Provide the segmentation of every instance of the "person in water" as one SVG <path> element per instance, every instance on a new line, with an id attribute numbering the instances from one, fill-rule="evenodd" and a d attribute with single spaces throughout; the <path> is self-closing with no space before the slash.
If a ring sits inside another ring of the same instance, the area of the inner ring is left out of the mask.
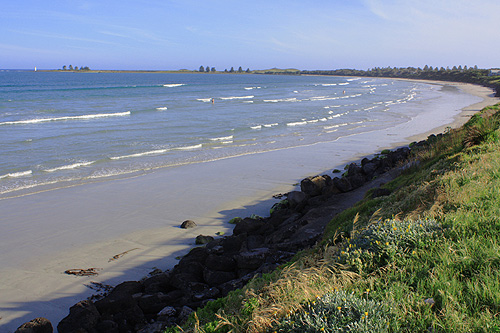
<path id="1" fill-rule="evenodd" d="M 215 101 L 213 97 L 211 100 L 211 101 L 213 105 Z"/>

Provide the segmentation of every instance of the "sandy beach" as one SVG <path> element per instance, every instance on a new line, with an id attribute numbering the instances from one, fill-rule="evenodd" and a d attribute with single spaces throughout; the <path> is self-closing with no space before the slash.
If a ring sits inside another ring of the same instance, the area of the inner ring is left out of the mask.
<path id="1" fill-rule="evenodd" d="M 430 134 L 443 132 L 448 127 L 459 127 L 481 108 L 500 102 L 491 89 L 469 84 L 435 81 L 417 81 L 435 85 L 450 91 L 449 101 L 473 94 L 475 103 L 457 108 L 451 102 L 430 100 L 405 104 L 409 108 L 418 108 L 423 111 L 410 121 L 392 128 L 341 138 L 336 141 L 230 158 L 215 161 L 161 169 L 141 176 L 65 188 L 13 198 L 0 200 L 1 221 L 0 240 L 0 332 L 14 331 L 19 325 L 36 317 L 46 317 L 55 325 L 68 314 L 69 306 L 98 292 L 98 285 L 115 285 L 123 281 L 140 279 L 156 268 L 164 270 L 176 264 L 177 257 L 187 253 L 194 244 L 194 238 L 200 234 L 215 236 L 217 232 L 230 233 L 233 225 L 226 223 L 235 216 L 268 215 L 271 205 L 276 201 L 271 195 L 291 191 L 301 178 L 342 168 L 345 164 L 373 154 L 383 149 L 396 147 L 425 138 Z M 94 268 L 98 275 L 88 276 L 76 276 L 63 273 L 69 269 L 85 269 Z M 199 227 L 185 230 L 178 227 L 186 219 L 194 220 Z"/>

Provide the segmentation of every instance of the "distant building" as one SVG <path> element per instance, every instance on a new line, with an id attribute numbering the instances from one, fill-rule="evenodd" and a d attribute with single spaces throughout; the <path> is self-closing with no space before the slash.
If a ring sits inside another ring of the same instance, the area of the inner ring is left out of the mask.
<path id="1" fill-rule="evenodd" d="M 490 69 L 489 76 L 500 76 L 500 69 Z"/>

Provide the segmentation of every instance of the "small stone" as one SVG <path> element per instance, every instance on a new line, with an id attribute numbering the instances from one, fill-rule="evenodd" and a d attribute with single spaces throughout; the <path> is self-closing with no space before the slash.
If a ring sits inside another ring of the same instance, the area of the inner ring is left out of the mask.
<path id="1" fill-rule="evenodd" d="M 183 222 L 182 223 L 180 227 L 184 229 L 187 229 L 196 227 L 197 225 L 194 221 L 190 220 L 187 220 Z"/>

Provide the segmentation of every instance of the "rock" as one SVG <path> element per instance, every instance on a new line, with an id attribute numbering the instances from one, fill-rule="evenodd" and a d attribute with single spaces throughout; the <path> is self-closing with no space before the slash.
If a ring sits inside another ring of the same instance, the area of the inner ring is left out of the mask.
<path id="1" fill-rule="evenodd" d="M 196 227 L 197 225 L 194 221 L 190 220 L 187 220 L 183 222 L 182 223 L 180 227 L 184 229 L 187 229 Z"/>
<path id="2" fill-rule="evenodd" d="M 176 315 L 176 310 L 174 307 L 170 306 L 166 306 L 160 311 L 159 311 L 157 315 L 159 316 L 172 317 Z"/>
<path id="3" fill-rule="evenodd" d="M 144 295 L 138 299 L 138 303 L 139 307 L 140 307 L 144 314 L 155 314 L 162 310 L 166 306 L 168 305 L 167 301 L 168 297 L 167 297 L 162 293 L 158 293 L 153 295 Z"/>
<path id="4" fill-rule="evenodd" d="M 96 329 L 99 333 L 117 333 L 119 332 L 118 325 L 117 323 L 111 320 L 103 320 L 97 324 Z"/>
<path id="5" fill-rule="evenodd" d="M 220 271 L 231 272 L 235 270 L 236 266 L 236 262 L 233 258 L 229 256 L 219 255 L 212 255 L 212 254 L 207 257 L 205 264 L 206 268 L 216 271 Z"/>
<path id="6" fill-rule="evenodd" d="M 233 230 L 233 235 L 237 235 L 245 233 L 250 234 L 257 232 L 260 228 L 264 226 L 265 224 L 266 223 L 261 220 L 257 220 L 246 218 L 244 220 L 237 224 Z"/>
<path id="7" fill-rule="evenodd" d="M 243 244 L 247 238 L 247 234 L 240 234 L 240 235 L 228 237 L 225 237 L 222 242 L 222 245 L 224 253 L 228 254 L 229 253 L 234 253 L 239 252 Z"/>
<path id="8" fill-rule="evenodd" d="M 41 317 L 32 320 L 21 325 L 15 332 L 16 333 L 52 333 L 53 331 L 53 327 L 51 323 L 48 319 Z"/>
<path id="9" fill-rule="evenodd" d="M 120 312 L 121 310 L 130 308 L 136 305 L 136 301 L 133 297 L 134 294 L 142 293 L 142 287 L 141 283 L 134 281 L 128 281 L 122 283 L 117 286 L 111 291 L 109 295 L 100 300 L 95 303 L 95 305 L 101 314 L 114 314 Z"/>
<path id="10" fill-rule="evenodd" d="M 148 294 L 151 294 L 159 292 L 164 292 L 169 291 L 168 281 L 169 283 L 171 273 L 169 272 L 163 272 L 165 273 L 158 274 L 150 277 L 144 280 L 142 283 L 144 287 L 144 292 Z"/>
<path id="11" fill-rule="evenodd" d="M 381 188 L 376 188 L 378 189 L 374 189 L 372 193 L 372 198 L 378 198 L 376 197 L 386 196 L 391 194 L 391 191 L 387 189 Z"/>
<path id="12" fill-rule="evenodd" d="M 214 271 L 207 268 L 204 271 L 204 279 L 206 283 L 210 286 L 217 286 L 224 283 L 234 279 L 236 278 L 236 274 L 234 272 Z"/>
<path id="13" fill-rule="evenodd" d="M 316 196 L 321 194 L 322 193 L 322 189 L 326 187 L 331 180 L 330 176 L 325 175 L 324 176 L 320 176 L 310 177 L 306 178 L 301 181 L 301 191 L 306 194 L 310 196 Z"/>
<path id="14" fill-rule="evenodd" d="M 365 178 L 361 173 L 357 172 L 352 174 L 350 172 L 349 175 L 345 178 L 348 180 L 352 187 L 352 189 L 355 189 L 361 187 L 365 182 Z"/>
<path id="15" fill-rule="evenodd" d="M 362 168 L 363 173 L 366 175 L 369 180 L 371 180 L 373 177 L 378 167 L 378 163 L 374 162 L 371 161 L 363 165 Z"/>
<path id="16" fill-rule="evenodd" d="M 334 185 L 339 191 L 344 193 L 352 190 L 352 186 L 349 181 L 349 180 L 344 177 L 340 178 L 336 177 L 332 180 Z"/>
<path id="17" fill-rule="evenodd" d="M 307 197 L 307 195 L 303 192 L 297 191 L 293 191 L 289 193 L 288 192 L 287 198 L 291 207 L 294 207 L 299 205 L 305 201 Z"/>
<path id="18" fill-rule="evenodd" d="M 206 235 L 198 235 L 195 240 L 195 244 L 197 245 L 201 245 L 206 244 L 214 240 L 214 237 Z"/>
<path id="19" fill-rule="evenodd" d="M 187 306 L 183 306 L 181 310 L 179 315 L 179 319 L 181 322 L 186 320 L 194 310 Z"/>
<path id="20" fill-rule="evenodd" d="M 93 327 L 97 324 L 100 318 L 100 314 L 96 307 L 92 302 L 88 300 L 84 300 L 76 304 L 70 308 L 69 315 L 60 321 L 57 327 L 58 333 L 72 332 L 85 330 L 86 331 L 92 331 Z"/>
<path id="21" fill-rule="evenodd" d="M 254 270 L 260 267 L 264 262 L 266 257 L 269 253 L 269 248 L 258 248 L 260 249 L 255 249 L 247 252 L 243 252 L 236 256 L 236 261 L 239 269 L 250 270 Z"/>

